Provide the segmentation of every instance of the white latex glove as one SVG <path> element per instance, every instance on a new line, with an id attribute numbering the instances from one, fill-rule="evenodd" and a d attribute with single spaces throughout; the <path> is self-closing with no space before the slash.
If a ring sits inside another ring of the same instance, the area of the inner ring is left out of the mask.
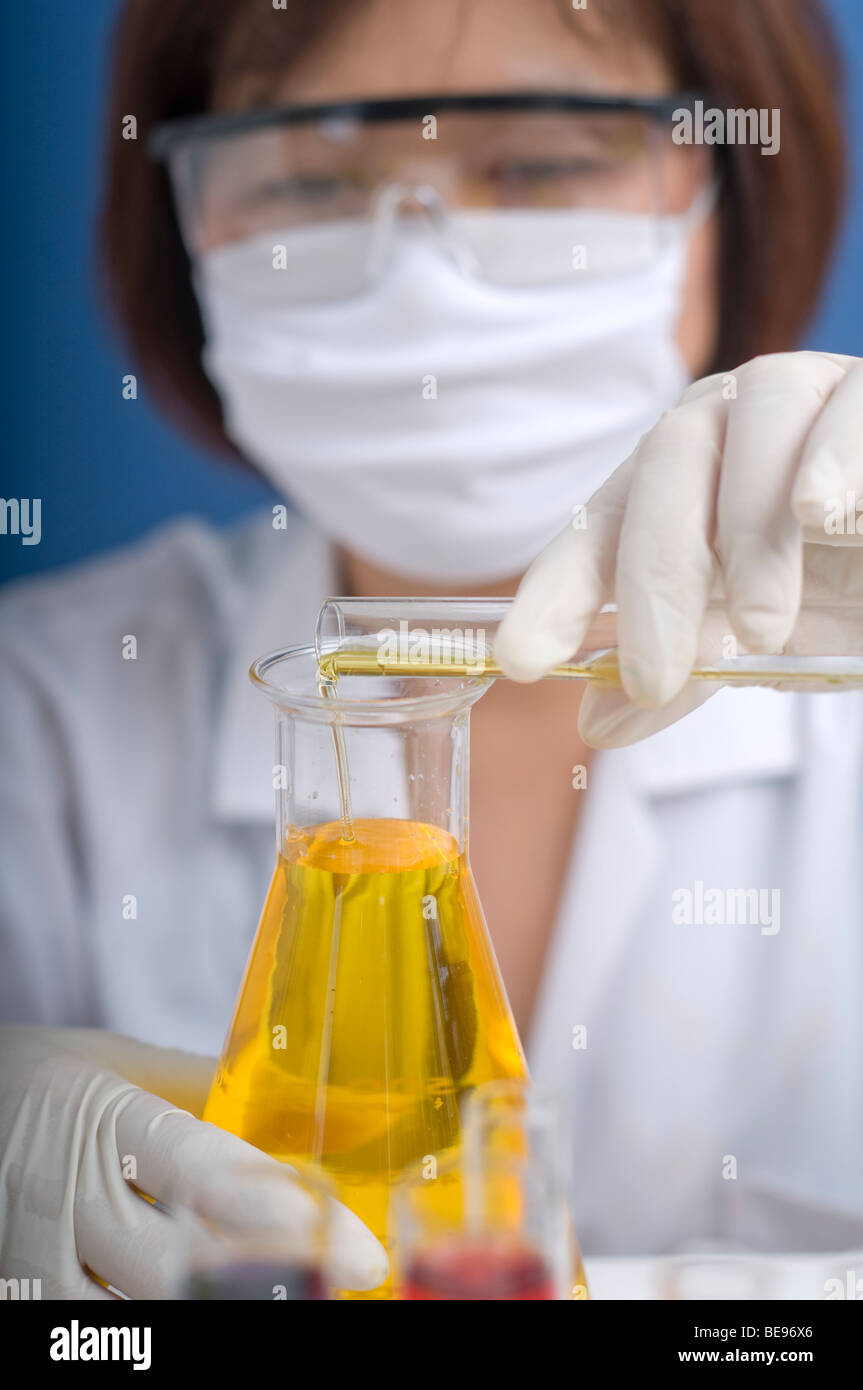
<path id="1" fill-rule="evenodd" d="M 113 1297 L 86 1274 L 84 1265 L 106 1283 L 137 1299 L 174 1297 L 176 1220 L 141 1197 L 124 1177 L 122 1163 L 131 1154 L 137 1164 L 136 1186 L 172 1210 L 195 1203 L 199 1214 L 242 1226 L 244 1203 L 255 1219 L 262 1173 L 274 1173 L 273 1229 L 303 1221 L 312 1200 L 298 1185 L 284 1181 L 285 1167 L 240 1139 L 198 1118 L 126 1079 L 140 1079 L 173 1099 L 187 1098 L 201 1106 L 216 1066 L 215 1060 L 154 1047 L 102 1031 L 6 1025 L 0 1035 L 0 1278 L 41 1278 L 43 1299 L 99 1299 Z M 341 1288 L 373 1288 L 387 1276 L 387 1258 L 380 1244 L 352 1212 L 334 1202 L 335 1274 Z"/>
<path id="2" fill-rule="evenodd" d="M 587 688 L 578 718 L 582 738 L 597 747 L 623 746 L 672 723 L 716 692 L 717 684 L 686 681 L 700 654 L 715 650 L 716 631 L 709 633 L 702 620 L 714 584 L 725 597 L 725 631 L 752 654 L 863 654 L 863 360 L 846 356 L 801 351 L 757 358 L 730 374 L 719 374 L 694 383 L 588 502 L 585 528 L 568 527 L 543 550 L 528 570 L 495 642 L 495 655 L 508 677 L 529 682 L 575 654 L 601 604 L 616 600 L 621 691 Z M 861 502 L 860 534 L 831 534 L 837 504 L 844 510 L 848 492 Z M 836 604 L 832 614 L 799 612 L 803 604 Z"/>

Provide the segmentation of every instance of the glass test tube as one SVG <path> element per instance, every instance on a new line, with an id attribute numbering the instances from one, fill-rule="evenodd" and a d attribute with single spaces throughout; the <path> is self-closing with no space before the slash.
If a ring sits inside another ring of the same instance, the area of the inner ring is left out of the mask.
<path id="1" fill-rule="evenodd" d="M 304 1174 L 264 1161 L 259 1165 L 213 1172 L 188 1203 L 171 1214 L 174 1225 L 171 1255 L 176 1298 L 189 1301 L 320 1301 L 329 1298 L 333 1277 L 332 1227 L 334 1211 L 332 1194 L 319 1175 Z"/>
<path id="2" fill-rule="evenodd" d="M 457 1165 L 417 1178 L 402 1189 L 398 1208 L 403 1268 L 400 1296 L 409 1301 L 544 1301 L 588 1297 L 582 1266 L 567 1203 L 570 1187 L 569 1148 L 559 1106 L 550 1097 L 519 1081 L 500 1081 L 478 1086 L 464 1104 L 463 1148 Z"/>
<path id="3" fill-rule="evenodd" d="M 336 680 L 340 675 L 503 676 L 493 654 L 497 631 L 513 601 L 507 598 L 393 597 L 331 597 L 322 605 L 317 621 L 315 647 L 323 673 Z M 847 640 L 842 609 L 829 603 L 804 607 L 785 651 L 778 655 L 749 655 L 736 640 L 723 602 L 715 599 L 706 608 L 698 659 L 689 678 L 735 685 L 763 685 L 783 681 L 801 687 L 854 688 L 863 686 L 863 654 L 844 650 Z M 617 661 L 617 609 L 607 604 L 595 617 L 577 653 L 547 673 L 547 678 L 576 678 L 620 688 L 621 682 Z"/>

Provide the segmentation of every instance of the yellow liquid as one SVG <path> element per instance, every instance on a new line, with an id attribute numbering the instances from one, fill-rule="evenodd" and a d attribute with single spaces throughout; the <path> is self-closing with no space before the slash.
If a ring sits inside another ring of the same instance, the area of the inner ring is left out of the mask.
<path id="1" fill-rule="evenodd" d="M 319 658 L 319 668 L 323 680 L 334 687 L 340 676 L 393 675 L 424 677 L 502 677 L 503 671 L 491 657 L 426 659 L 412 655 L 396 655 L 363 647 L 346 648 L 329 653 Z M 581 663 L 571 662 L 553 669 L 547 673 L 547 678 L 581 678 L 619 689 L 621 684 L 615 652 L 602 652 Z"/>
<path id="2" fill-rule="evenodd" d="M 493 658 L 461 659 L 417 659 L 411 654 L 395 655 L 359 647 L 355 649 L 347 648 L 323 656 L 318 663 L 322 676 L 332 684 L 341 676 L 382 675 L 428 677 L 477 677 L 498 678 L 504 674 Z M 788 657 L 786 665 L 770 663 L 770 658 L 750 658 L 741 653 L 734 666 L 708 664 L 694 667 L 688 679 L 740 686 L 759 686 L 791 681 L 800 685 L 830 685 L 838 688 L 853 689 L 863 687 L 863 672 L 855 669 L 840 670 L 835 658 L 800 658 L 797 667 L 793 657 Z M 607 650 L 590 655 L 583 661 L 573 660 L 548 670 L 545 679 L 580 679 L 611 689 L 622 689 L 622 683 L 615 650 Z M 858 658 L 848 658 L 858 668 L 860 663 Z"/>
<path id="3" fill-rule="evenodd" d="M 526 1078 L 525 1063 L 469 867 L 452 836 L 437 827 L 410 821 L 355 819 L 349 842 L 339 821 L 293 832 L 277 864 L 204 1117 L 283 1161 L 321 1164 L 334 1180 L 342 1200 L 392 1249 L 392 1190 L 401 1180 L 420 1176 L 430 1155 L 440 1163 L 456 1155 L 459 1142 L 459 1100 L 468 1089 L 493 1079 Z M 371 1297 L 392 1297 L 390 1282 Z"/>

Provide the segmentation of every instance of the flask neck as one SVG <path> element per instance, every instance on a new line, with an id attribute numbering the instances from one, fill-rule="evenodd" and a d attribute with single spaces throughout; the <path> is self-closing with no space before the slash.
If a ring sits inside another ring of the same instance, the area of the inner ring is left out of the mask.
<path id="1" fill-rule="evenodd" d="M 314 646 L 276 650 L 258 659 L 251 667 L 252 682 L 270 699 L 275 713 L 276 735 L 273 780 L 276 803 L 276 846 L 280 855 L 291 836 L 306 836 L 318 826 L 330 827 L 323 839 L 330 840 L 333 825 L 343 824 L 350 840 L 349 823 L 395 821 L 431 826 L 442 833 L 449 848 L 462 853 L 466 845 L 469 773 L 469 724 L 471 707 L 488 687 L 489 681 L 472 677 L 448 679 L 415 675 L 382 678 L 376 675 L 336 676 L 326 671 Z M 402 831 L 393 840 L 406 840 Z M 380 825 L 373 834 L 381 839 Z"/>
<path id="2" fill-rule="evenodd" d="M 319 825 L 342 822 L 349 838 L 350 830 L 370 821 L 395 820 L 430 826 L 450 836 L 459 854 L 466 850 L 468 821 L 470 700 L 447 712 L 393 722 L 355 724 L 337 716 L 330 722 L 277 708 L 274 776 L 277 852 L 282 853 L 288 840 Z"/>

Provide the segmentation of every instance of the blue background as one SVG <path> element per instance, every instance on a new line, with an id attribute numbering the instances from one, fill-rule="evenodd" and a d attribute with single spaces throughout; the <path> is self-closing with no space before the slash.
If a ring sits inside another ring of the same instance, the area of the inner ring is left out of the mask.
<path id="1" fill-rule="evenodd" d="M 5 225 L 3 266 L 6 319 L 2 351 L 2 390 L 6 443 L 2 495 L 43 498 L 41 545 L 24 547 L 16 537 L 0 537 L 0 561 L 5 575 L 45 569 L 129 540 L 172 514 L 191 511 L 223 522 L 269 497 L 264 485 L 227 464 L 215 464 L 171 431 L 148 405 L 142 382 L 135 403 L 121 399 L 121 377 L 134 368 L 117 347 L 98 309 L 93 246 L 93 217 L 99 194 L 101 121 L 107 42 L 119 0 L 19 0 L 6 17 L 0 104 L 3 108 Z M 856 139 L 852 210 L 821 311 L 807 338 L 809 345 L 863 356 L 863 139 Z M 847 59 L 851 132 L 863 132 L 863 3 L 859 0 L 829 0 Z"/>

